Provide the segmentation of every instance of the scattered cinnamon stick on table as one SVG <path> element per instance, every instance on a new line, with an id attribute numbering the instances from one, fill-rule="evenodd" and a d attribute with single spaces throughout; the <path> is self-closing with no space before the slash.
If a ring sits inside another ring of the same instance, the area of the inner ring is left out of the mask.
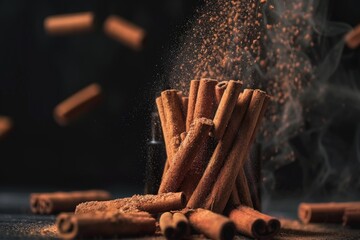
<path id="1" fill-rule="evenodd" d="M 343 224 L 344 226 L 348 226 L 352 228 L 360 228 L 360 207 L 356 207 L 358 208 L 349 208 L 345 209 L 345 211 L 343 217 Z"/>
<path id="2" fill-rule="evenodd" d="M 229 214 L 229 218 L 234 221 L 237 231 L 247 236 L 262 240 L 271 239 L 280 232 L 281 225 L 279 220 L 270 216 L 259 212 L 251 208 L 244 206 L 239 206 L 231 210 Z"/>
<path id="3" fill-rule="evenodd" d="M 151 213 L 159 213 L 173 210 L 177 210 L 182 209 L 185 205 L 185 197 L 183 193 L 179 192 L 177 193 L 167 193 L 156 195 L 135 195 L 131 197 L 99 202 L 97 201 L 86 202 L 79 204 L 76 208 L 75 213 L 78 214 L 90 213 L 98 211 L 102 212 L 109 211 L 115 211 L 129 213 L 127 212 L 132 212 L 145 211 Z"/>
<path id="4" fill-rule="evenodd" d="M 124 214 L 112 212 L 106 212 L 104 213 L 92 213 L 76 215 L 69 213 L 64 213 L 59 215 L 56 220 L 56 224 L 60 237 L 66 239 L 70 239 L 90 237 L 122 237 L 135 236 L 154 235 L 156 228 L 156 221 L 153 217 L 130 214 Z"/>
<path id="5" fill-rule="evenodd" d="M 203 234 L 207 237 L 216 240 L 230 240 L 234 238 L 235 232 L 235 226 L 233 222 L 228 218 L 224 216 L 205 209 L 196 209 L 194 210 L 189 210 L 186 214 L 189 220 L 191 226 L 198 232 Z"/>
<path id="6" fill-rule="evenodd" d="M 76 13 L 57 15 L 46 17 L 44 21 L 44 27 L 47 34 L 52 35 L 64 35 L 77 33 L 90 32 L 94 27 L 94 14 L 91 12 L 82 12 L 80 13 Z"/>
<path id="7" fill-rule="evenodd" d="M 62 102 L 55 107 L 54 112 L 54 117 L 57 123 L 64 126 L 69 124 L 77 119 L 82 115 L 88 112 L 92 109 L 97 106 L 101 99 L 102 95 L 102 91 L 101 86 L 95 83 L 90 85 L 79 91 Z"/>
<path id="8" fill-rule="evenodd" d="M 90 201 L 103 201 L 111 199 L 111 195 L 109 192 L 97 190 L 91 190 L 89 191 L 83 191 L 65 192 L 43 193 L 35 193 L 30 195 L 30 208 L 33 213 L 42 214 L 52 214 L 62 212 L 69 212 L 74 211 L 77 205 L 83 202 Z"/>
<path id="9" fill-rule="evenodd" d="M 300 220 L 304 223 L 319 223 L 323 222 L 330 223 L 342 223 L 344 213 L 347 208 L 360 208 L 360 202 L 331 202 L 329 203 L 301 203 L 298 208 L 298 216 Z"/>

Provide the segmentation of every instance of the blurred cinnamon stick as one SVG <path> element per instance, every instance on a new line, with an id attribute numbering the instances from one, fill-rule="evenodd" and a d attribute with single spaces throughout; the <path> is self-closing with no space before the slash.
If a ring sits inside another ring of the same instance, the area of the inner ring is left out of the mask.
<path id="1" fill-rule="evenodd" d="M 50 16 L 46 17 L 44 21 L 44 27 L 47 34 L 52 35 L 64 35 L 78 33 L 88 32 L 94 29 L 94 14 L 91 12 L 82 12 L 80 13 L 75 13 L 58 15 Z"/>
<path id="2" fill-rule="evenodd" d="M 319 223 L 323 222 L 330 223 L 340 223 L 342 222 L 345 209 L 350 208 L 360 208 L 360 202 L 330 202 L 328 203 L 301 203 L 298 208 L 298 216 L 300 220 L 304 223 Z"/>
<path id="3" fill-rule="evenodd" d="M 343 224 L 344 226 L 348 226 L 352 228 L 360 228 L 360 207 L 356 207 L 358 208 L 349 208 L 345 209 L 345 211 L 343 217 Z"/>
<path id="4" fill-rule="evenodd" d="M 105 33 L 114 39 L 124 44 L 133 49 L 138 51 L 142 49 L 144 45 L 146 37 L 146 33 L 144 29 L 118 16 L 112 15 L 105 20 L 103 28 Z"/>
<path id="5" fill-rule="evenodd" d="M 94 83 L 90 85 L 79 91 L 62 102 L 55 107 L 54 112 L 54 118 L 58 124 L 64 126 L 69 124 L 77 119 L 81 116 L 88 112 L 99 104 L 102 96 L 102 90 L 99 84 Z"/>
<path id="6" fill-rule="evenodd" d="M 43 193 L 34 193 L 30 195 L 30 208 L 33 213 L 44 214 L 52 214 L 62 212 L 69 212 L 74 211 L 77 205 L 83 202 L 90 201 L 103 201 L 111 199 L 111 195 L 109 192 L 98 190 L 91 190 L 89 191 L 83 191 L 65 192 Z"/>
<path id="7" fill-rule="evenodd" d="M 352 49 L 355 49 L 359 47 L 360 45 L 360 24 L 353 29 L 345 35 L 345 42 L 348 47 Z"/>
<path id="8" fill-rule="evenodd" d="M 0 140 L 4 139 L 6 137 L 13 127 L 13 123 L 11 119 L 11 118 L 4 116 L 0 116 Z"/>

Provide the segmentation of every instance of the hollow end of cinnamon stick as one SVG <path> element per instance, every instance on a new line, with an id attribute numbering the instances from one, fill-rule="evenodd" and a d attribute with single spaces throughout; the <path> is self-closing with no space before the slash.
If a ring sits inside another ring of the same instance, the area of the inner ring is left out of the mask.
<path id="1" fill-rule="evenodd" d="M 173 215 L 173 223 L 175 227 L 176 231 L 175 237 L 178 239 L 182 239 L 188 235 L 190 234 L 190 229 L 189 222 L 185 215 L 184 214 L 179 212 L 175 212 Z"/>
<path id="2" fill-rule="evenodd" d="M 146 42 L 147 35 L 144 29 L 118 16 L 112 15 L 105 20 L 103 28 L 105 33 L 109 36 L 118 41 L 133 49 L 134 50 L 138 51 L 142 50 Z"/>
<path id="3" fill-rule="evenodd" d="M 197 231 L 212 239 L 217 240 L 230 240 L 234 238 L 235 232 L 235 226 L 233 222 L 228 218 L 219 214 L 217 214 L 208 210 L 202 209 L 194 209 L 196 210 L 191 210 L 186 214 L 188 217 L 191 226 Z"/>
<path id="4" fill-rule="evenodd" d="M 94 14 L 91 12 L 82 12 L 80 13 L 75 13 L 49 16 L 44 19 L 44 28 L 47 34 L 52 35 L 65 35 L 81 33 L 93 31 L 94 27 Z"/>
<path id="5" fill-rule="evenodd" d="M 226 88 L 227 88 L 228 82 L 229 81 L 222 81 L 218 83 L 215 87 L 215 93 L 217 104 L 219 104 Z"/>
<path id="6" fill-rule="evenodd" d="M 166 239 L 174 239 L 175 237 L 175 227 L 173 224 L 173 214 L 170 212 L 165 212 L 160 216 L 159 223 L 160 229 L 162 233 Z"/>

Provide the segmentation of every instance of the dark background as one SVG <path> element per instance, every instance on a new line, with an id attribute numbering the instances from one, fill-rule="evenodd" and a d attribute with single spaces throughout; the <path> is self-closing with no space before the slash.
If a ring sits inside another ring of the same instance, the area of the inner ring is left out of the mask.
<path id="1" fill-rule="evenodd" d="M 160 0 L 154 1 L 142 0 L 124 1 L 66 0 L 56 1 L 0 0 L 0 115 L 11 116 L 14 126 L 13 131 L 4 140 L 0 141 L 0 186 L 34 187 L 39 186 L 57 188 L 68 188 L 105 187 L 120 184 L 143 186 L 146 158 L 146 143 L 150 135 L 149 131 L 150 113 L 153 109 L 154 98 L 158 90 L 167 87 L 167 65 L 172 53 L 168 50 L 176 48 L 181 39 L 186 23 L 193 17 L 196 7 L 202 4 L 202 0 Z M 92 33 L 59 37 L 49 36 L 43 30 L 43 19 L 50 15 L 76 12 L 94 11 L 101 16 L 112 13 L 127 19 L 144 28 L 148 34 L 148 41 L 142 52 L 136 52 L 106 36 L 99 30 Z M 54 107 L 64 99 L 93 82 L 100 83 L 105 93 L 105 99 L 102 105 L 69 127 L 58 126 L 54 121 L 52 114 Z M 359 17 L 360 2 L 355 0 L 330 1 L 329 15 L 331 19 L 349 23 L 354 26 L 360 22 Z M 298 174 L 296 162 L 281 169 L 275 174 L 279 179 L 279 188 L 291 189 L 301 183 L 301 179 L 296 183 L 287 180 L 289 175 Z"/>
<path id="2" fill-rule="evenodd" d="M 184 25 L 193 14 L 197 1 L 167 0 L 149 1 L 145 0 L 123 1 L 66 0 L 58 1 L 31 1 L 23 0 L 7 1 L 0 1 L 0 115 L 12 117 L 14 126 L 13 131 L 0 142 L 0 186 L 50 186 L 55 188 L 100 187 L 124 183 L 142 186 L 146 159 L 146 141 L 149 137 L 149 123 L 156 92 L 166 86 L 164 64 L 172 44 L 178 41 Z M 137 52 L 106 36 L 100 29 L 91 33 L 66 36 L 48 36 L 43 29 L 43 19 L 49 15 L 78 12 L 93 11 L 100 16 L 116 14 L 144 28 L 149 34 L 144 50 Z M 64 127 L 57 125 L 53 118 L 53 109 L 59 102 L 93 82 L 100 83 L 106 95 L 102 105 L 70 126 Z"/>

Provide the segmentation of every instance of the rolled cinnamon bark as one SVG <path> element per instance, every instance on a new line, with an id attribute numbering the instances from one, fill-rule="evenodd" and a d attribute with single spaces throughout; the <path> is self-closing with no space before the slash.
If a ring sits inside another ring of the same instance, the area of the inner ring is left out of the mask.
<path id="1" fill-rule="evenodd" d="M 156 227 L 156 222 L 154 218 L 137 216 L 124 214 L 107 212 L 108 213 L 93 213 L 77 215 L 70 213 L 63 213 L 58 216 L 56 220 L 56 224 L 60 237 L 66 239 L 70 239 L 92 237 L 116 237 L 151 235 L 155 233 Z"/>
<path id="2" fill-rule="evenodd" d="M 254 206 L 251 196 L 250 186 L 254 187 L 254 183 L 249 184 L 247 177 L 245 173 L 244 167 L 242 167 L 239 172 L 238 176 L 236 180 L 236 187 L 238 190 L 240 202 L 244 205 L 253 208 Z M 261 125 L 261 120 L 262 120 L 270 100 L 270 96 L 267 95 L 264 100 L 258 119 L 258 121 L 251 137 L 249 146 L 251 147 L 255 140 L 255 138 Z M 254 173 L 252 172 L 247 172 L 252 175 L 250 175 L 251 179 L 254 179 Z M 258 198 L 258 195 L 254 197 Z M 259 199 L 255 199 L 256 202 Z M 256 189 L 254 191 L 256 194 Z"/>
<path id="3" fill-rule="evenodd" d="M 218 107 L 213 122 L 214 120 L 214 131 L 215 139 L 219 141 L 222 137 L 228 124 L 240 93 L 242 85 L 242 82 L 238 81 L 230 80 L 227 85 L 226 90 L 224 90 L 223 95 L 220 102 Z M 216 85 L 218 90 L 219 86 L 219 84 L 223 84 L 223 82 Z"/>
<path id="4" fill-rule="evenodd" d="M 11 130 L 13 126 L 13 124 L 11 118 L 3 116 L 0 116 L 0 140 L 4 139 Z"/>
<path id="5" fill-rule="evenodd" d="M 173 139 L 180 136 L 181 133 L 185 131 L 185 121 L 182 112 L 181 102 L 180 101 L 176 90 L 166 90 L 161 93 L 161 97 L 165 116 L 166 122 L 166 128 L 168 133 L 169 149 L 169 153 L 168 158 L 170 166 L 174 155 L 177 151 L 178 145 L 174 143 Z"/>
<path id="6" fill-rule="evenodd" d="M 159 222 L 160 228 L 163 235 L 168 239 L 182 239 L 189 234 L 190 229 L 189 228 L 189 224 L 188 220 L 184 214 L 179 212 L 175 212 L 174 214 L 170 212 L 166 212 L 161 215 Z"/>
<path id="7" fill-rule="evenodd" d="M 223 216 L 204 209 L 198 209 L 194 210 L 189 210 L 186 214 L 189 220 L 191 226 L 198 232 L 203 234 L 207 237 L 211 239 L 218 240 L 230 240 L 234 238 L 235 232 L 235 227 L 233 222 L 228 218 Z"/>
<path id="8" fill-rule="evenodd" d="M 102 91 L 100 85 L 94 83 L 81 90 L 68 98 L 56 106 L 54 110 L 54 117 L 56 121 L 59 125 L 65 126 L 79 118 L 82 115 L 88 112 L 92 109 L 97 106 L 101 99 L 102 95 Z"/>
<path id="9" fill-rule="evenodd" d="M 168 211 L 181 209 L 185 206 L 186 202 L 185 197 L 183 193 L 179 192 L 180 193 L 168 193 L 156 195 L 135 195 L 129 198 L 125 198 L 108 201 L 99 202 L 97 201 L 87 202 L 80 204 L 76 207 L 75 213 L 78 214 L 89 213 L 97 211 L 103 212 L 106 211 L 115 211 L 129 213 L 127 212 L 132 212 L 145 211 L 151 213 L 159 213 Z"/>
<path id="10" fill-rule="evenodd" d="M 251 195 L 249 187 L 249 184 L 243 168 L 242 167 L 236 179 L 236 181 L 235 186 L 238 192 L 239 199 L 241 204 L 245 206 L 247 206 L 253 208 L 253 204 L 252 202 Z"/>
<path id="11" fill-rule="evenodd" d="M 231 148 L 233 140 L 234 140 L 251 99 L 252 98 L 253 90 L 249 89 L 245 89 L 239 98 L 233 112 L 227 128 L 223 137 L 218 143 L 213 153 L 204 173 L 197 186 L 194 192 L 188 202 L 187 207 L 192 208 L 205 207 L 205 201 L 213 186 L 226 157 Z"/>
<path id="12" fill-rule="evenodd" d="M 169 135 L 168 135 L 166 119 L 163 105 L 161 96 L 156 98 L 156 102 L 157 108 L 159 115 L 161 126 L 162 131 L 165 144 L 166 152 L 167 156 L 171 155 L 170 154 L 170 146 Z"/>
<path id="13" fill-rule="evenodd" d="M 138 51 L 142 49 L 144 45 L 146 37 L 146 33 L 145 30 L 126 20 L 118 16 L 112 15 L 105 20 L 103 28 L 105 33 L 116 40 L 124 44 L 133 49 Z"/>
<path id="14" fill-rule="evenodd" d="M 191 164 L 190 169 L 180 188 L 185 194 L 188 199 L 190 198 L 203 174 L 205 170 L 207 163 L 210 158 L 213 149 L 211 146 L 211 142 L 212 140 L 209 135 L 205 140 L 204 144 L 201 145 L 194 159 Z M 217 105 L 215 95 L 215 87 L 218 82 L 217 80 L 204 78 L 200 80 L 200 81 L 194 113 L 194 119 L 204 117 L 209 119 L 213 119 L 215 111 Z"/>
<path id="15" fill-rule="evenodd" d="M 349 208 L 345 209 L 345 211 L 343 217 L 343 224 L 344 226 L 348 226 L 352 228 L 360 228 L 360 207 L 356 208 Z"/>
<path id="16" fill-rule="evenodd" d="M 345 35 L 345 42 L 349 48 L 354 49 L 358 48 L 360 45 L 360 24 L 355 27 L 355 28 Z"/>
<path id="17" fill-rule="evenodd" d="M 186 119 L 186 131 L 188 131 L 189 130 L 194 118 L 194 112 L 196 104 L 197 95 L 200 82 L 199 80 L 192 80 L 190 83 L 189 97 L 188 104 Z"/>
<path id="18" fill-rule="evenodd" d="M 275 235 L 279 233 L 281 226 L 279 220 L 270 216 L 261 213 L 251 208 L 244 206 L 239 206 L 231 210 L 229 214 L 229 218 L 234 221 L 237 231 L 243 234 L 254 238 L 263 240 L 268 239 L 272 239 Z"/>
<path id="19" fill-rule="evenodd" d="M 94 14 L 91 12 L 83 12 L 79 13 L 76 13 L 57 15 L 46 17 L 44 21 L 44 27 L 47 34 L 52 35 L 64 35 L 78 33 L 89 32 L 94 29 Z"/>
<path id="20" fill-rule="evenodd" d="M 162 233 L 166 239 L 174 239 L 175 237 L 175 227 L 173 223 L 173 214 L 170 212 L 165 212 L 160 216 L 159 223 L 160 229 Z"/>
<path id="21" fill-rule="evenodd" d="M 227 88 L 228 82 L 229 81 L 222 81 L 218 83 L 215 87 L 215 93 L 217 105 L 219 105 L 220 102 L 226 88 Z"/>
<path id="22" fill-rule="evenodd" d="M 215 91 L 215 87 L 218 82 L 218 81 L 214 79 L 202 78 L 204 79 L 200 79 L 200 81 L 196 99 L 196 101 L 194 113 L 194 119 L 203 117 L 206 118 L 213 119 L 215 112 L 216 102 Z"/>
<path id="23" fill-rule="evenodd" d="M 195 120 L 193 125 L 190 129 L 187 135 L 174 156 L 171 164 L 162 181 L 159 189 L 159 193 L 173 192 L 178 190 L 190 168 L 191 163 L 197 154 L 200 148 L 204 142 L 207 138 L 211 128 L 214 126 L 212 120 L 204 118 L 200 118 Z"/>
<path id="24" fill-rule="evenodd" d="M 301 203 L 298 208 L 298 216 L 300 220 L 304 223 L 319 223 L 323 222 L 330 223 L 341 223 L 346 208 L 360 208 L 360 202 L 331 202 L 329 203 Z"/>
<path id="25" fill-rule="evenodd" d="M 229 199 L 232 190 L 235 184 L 236 178 L 240 170 L 243 166 L 250 147 L 250 141 L 258 120 L 259 115 L 266 95 L 266 93 L 260 90 L 254 90 L 254 92 L 248 108 L 245 115 L 231 149 L 213 187 L 211 192 L 205 204 L 205 208 L 213 210 L 215 212 L 222 213 Z"/>
<path id="26" fill-rule="evenodd" d="M 182 105 L 182 109 L 184 117 L 185 120 L 186 118 L 187 113 L 189 98 L 187 97 L 182 97 L 181 100 Z"/>
<path id="27" fill-rule="evenodd" d="M 30 195 L 30 208 L 33 213 L 42 214 L 52 214 L 62 212 L 69 212 L 74 211 L 77 205 L 83 202 L 90 201 L 103 201 L 111 199 L 111 195 L 109 192 L 98 190 L 92 190 L 88 191 L 63 192 L 45 193 L 35 193 Z"/>
<path id="28" fill-rule="evenodd" d="M 173 215 L 173 223 L 175 227 L 176 231 L 175 237 L 178 239 L 182 239 L 186 237 L 186 236 L 190 234 L 190 227 L 189 222 L 185 215 L 184 214 L 179 212 L 175 212 Z"/>

